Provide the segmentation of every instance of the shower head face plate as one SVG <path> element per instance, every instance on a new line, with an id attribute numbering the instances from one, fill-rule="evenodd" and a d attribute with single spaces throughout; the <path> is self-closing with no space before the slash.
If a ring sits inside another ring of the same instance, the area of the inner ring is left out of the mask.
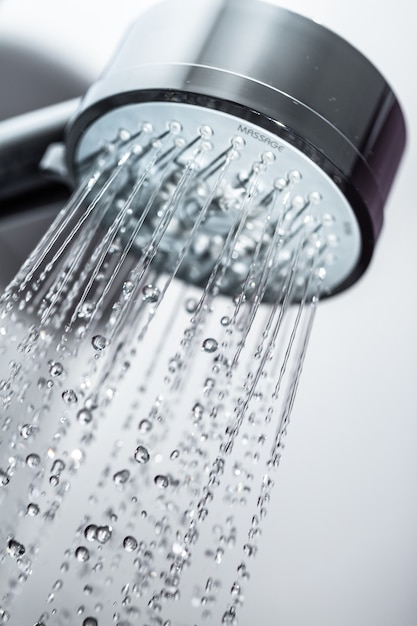
<path id="1" fill-rule="evenodd" d="M 113 155 L 114 163 L 127 158 L 130 164 L 118 190 L 116 206 L 122 206 L 132 189 L 142 180 L 131 208 L 131 233 L 142 211 L 146 213 L 142 226 L 135 236 L 134 247 L 138 255 L 143 252 L 158 221 L 166 210 L 174 210 L 168 226 L 159 244 L 156 261 L 162 271 L 171 271 L 178 258 L 182 258 L 176 275 L 188 283 L 204 286 L 226 246 L 233 245 L 230 263 L 223 273 L 219 291 L 233 295 L 239 291 L 243 282 L 253 286 L 265 279 L 264 300 L 271 301 L 278 298 L 294 259 L 298 258 L 293 298 L 297 300 L 314 287 L 306 285 L 312 270 L 323 279 L 322 294 L 329 295 L 341 290 L 355 272 L 361 257 L 361 231 L 352 208 L 340 190 L 320 168 L 299 150 L 275 135 L 235 116 L 208 108 L 178 103 L 151 102 L 125 105 L 109 111 L 90 124 L 80 138 L 75 151 L 75 173 L 81 181 L 98 153 Z M 267 279 L 260 277 L 266 264 L 269 270 Z"/>

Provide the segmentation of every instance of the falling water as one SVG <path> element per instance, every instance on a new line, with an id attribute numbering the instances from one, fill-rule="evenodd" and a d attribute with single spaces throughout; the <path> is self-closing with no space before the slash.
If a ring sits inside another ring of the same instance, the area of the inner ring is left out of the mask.
<path id="1" fill-rule="evenodd" d="M 234 137 L 219 150 L 213 148 L 211 127 L 199 127 L 191 140 L 183 137 L 180 123 L 173 121 L 159 134 L 146 122 L 134 138 L 124 131 L 98 155 L 80 164 L 81 185 L 1 298 L 0 323 L 0 497 L 2 517 L 0 532 L 0 622 L 18 626 L 139 624 L 147 625 L 236 624 L 245 594 L 250 593 L 251 562 L 261 547 L 262 524 L 268 509 L 317 304 L 325 281 L 333 217 L 322 213 L 320 193 L 304 186 L 302 172 L 290 170 L 270 152 L 263 152 L 249 170 L 236 174 L 233 169 L 246 148 L 242 137 Z"/>

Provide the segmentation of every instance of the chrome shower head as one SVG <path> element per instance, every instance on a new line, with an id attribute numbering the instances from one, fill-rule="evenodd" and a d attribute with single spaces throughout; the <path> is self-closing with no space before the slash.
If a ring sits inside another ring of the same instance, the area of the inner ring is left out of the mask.
<path id="1" fill-rule="evenodd" d="M 405 143 L 405 124 L 397 99 L 380 73 L 356 50 L 339 37 L 313 21 L 259 0 L 212 0 L 195 3 L 185 0 L 161 3 L 147 12 L 133 25 L 101 79 L 90 88 L 67 132 L 67 163 L 74 180 L 82 179 L 90 162 L 103 149 L 118 148 L 133 140 L 137 157 L 130 170 L 130 184 L 134 178 L 138 160 L 150 173 L 141 207 L 154 197 L 154 205 L 145 221 L 143 233 L 170 195 L 193 158 L 194 179 L 183 196 L 176 217 L 161 244 L 163 264 L 171 264 L 171 252 L 184 244 L 203 205 L 210 205 L 177 275 L 194 284 L 204 284 L 237 216 L 249 204 L 235 256 L 221 287 L 231 294 L 247 273 L 252 251 L 262 237 L 266 247 L 278 226 L 281 247 L 264 296 L 272 300 L 281 289 L 288 259 L 294 252 L 301 231 L 306 264 L 316 254 L 319 271 L 325 272 L 324 296 L 344 290 L 361 276 L 370 262 L 382 224 L 384 207 Z M 138 236 L 135 248 L 142 250 L 142 239 Z M 151 155 L 151 147 L 159 149 L 157 157 Z M 264 229 L 265 220 L 270 220 L 270 228 Z M 179 20 L 178 15 L 187 15 L 187 20 Z M 300 279 L 299 296 L 304 287 Z M 163 171 L 163 183 L 157 173 Z"/>

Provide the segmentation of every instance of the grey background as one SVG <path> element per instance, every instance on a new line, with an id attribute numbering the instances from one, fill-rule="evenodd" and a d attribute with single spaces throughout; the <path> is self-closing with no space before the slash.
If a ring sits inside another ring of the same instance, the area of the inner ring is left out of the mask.
<path id="1" fill-rule="evenodd" d="M 242 625 L 327 626 L 414 626 L 417 622 L 417 453 L 417 431 L 415 365 L 417 350 L 417 334 L 414 329 L 417 303 L 415 273 L 417 264 L 415 191 L 417 112 L 417 90 L 415 77 L 417 8 L 407 0 L 391 3 L 372 0 L 340 0 L 330 5 L 327 0 L 292 0 L 279 4 L 313 18 L 346 38 L 374 62 L 389 81 L 402 102 L 408 122 L 408 149 L 386 209 L 385 227 L 373 262 L 365 277 L 348 292 L 320 306 L 270 512 L 265 523 L 263 545 L 253 569 L 251 593 L 242 612 Z M 93 79 L 107 61 L 129 21 L 153 2 L 149 0 L 35 0 L 4 0 L 0 5 L 0 36 L 27 41 L 83 70 Z"/>

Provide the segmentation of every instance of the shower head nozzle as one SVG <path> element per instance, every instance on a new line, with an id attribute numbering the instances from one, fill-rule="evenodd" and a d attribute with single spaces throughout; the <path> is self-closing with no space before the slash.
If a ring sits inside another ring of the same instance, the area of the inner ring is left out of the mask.
<path id="1" fill-rule="evenodd" d="M 177 0 L 159 4 L 134 23 L 105 75 L 89 90 L 67 132 L 68 164 L 75 180 L 83 177 L 91 160 L 100 150 L 130 145 L 136 155 L 128 177 L 132 183 L 137 171 L 146 172 L 148 182 L 141 194 L 141 206 L 154 202 L 147 221 L 163 209 L 166 198 L 178 194 L 178 211 L 161 245 L 163 262 L 170 264 L 171 252 L 193 236 L 178 275 L 192 283 L 203 284 L 215 261 L 217 249 L 227 241 L 227 233 L 235 228 L 237 216 L 245 212 L 232 264 L 222 284 L 222 290 L 231 293 L 247 273 L 253 248 L 266 247 L 274 236 L 278 250 L 265 298 L 273 299 L 280 288 L 289 259 L 301 244 L 306 266 L 315 256 L 319 270 L 326 273 L 325 295 L 335 294 L 355 282 L 368 266 L 382 225 L 383 208 L 405 145 L 405 124 L 397 99 L 380 73 L 357 51 L 338 36 L 314 22 L 259 0 L 211 0 L 195 3 L 185 0 Z M 206 207 L 198 233 L 192 230 L 202 208 Z M 183 176 L 189 176 L 187 191 L 177 190 Z M 178 15 L 187 15 L 187 20 L 178 20 Z M 140 236 L 135 245 L 141 250 Z M 297 243 L 302 232 L 302 244 Z"/>

